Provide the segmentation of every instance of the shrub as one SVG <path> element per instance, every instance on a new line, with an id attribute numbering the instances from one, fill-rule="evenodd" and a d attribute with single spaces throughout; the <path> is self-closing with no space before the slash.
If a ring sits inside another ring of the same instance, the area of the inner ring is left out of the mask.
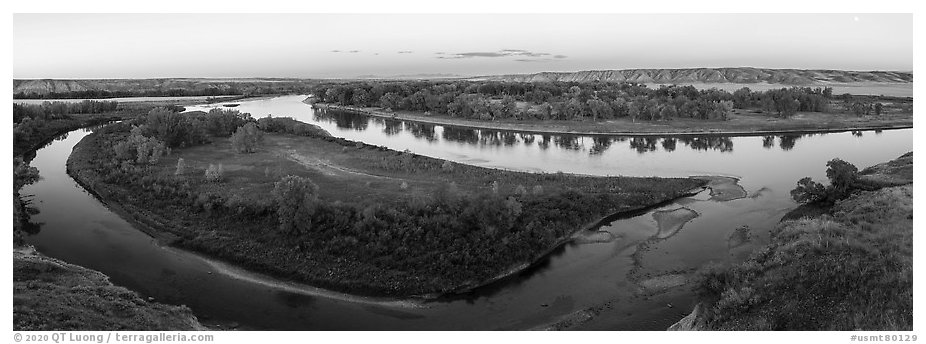
<path id="1" fill-rule="evenodd" d="M 532 193 L 535 195 L 539 195 L 543 193 L 543 187 L 540 185 L 535 185 L 532 189 Z"/>
<path id="2" fill-rule="evenodd" d="M 331 135 L 328 132 L 321 128 L 315 125 L 300 122 L 292 118 L 284 117 L 266 117 L 258 119 L 258 127 L 262 130 L 266 132 L 286 133 L 300 136 L 321 137 L 327 137 Z"/>
<path id="3" fill-rule="evenodd" d="M 515 189 L 514 193 L 520 197 L 524 197 L 528 195 L 528 191 L 527 190 L 524 186 L 519 184 Z"/>
<path id="4" fill-rule="evenodd" d="M 203 126 L 205 131 L 214 136 L 221 137 L 226 137 L 230 136 L 250 119 L 250 114 L 243 114 L 236 110 L 218 109 L 212 109 L 206 114 L 202 116 Z"/>
<path id="5" fill-rule="evenodd" d="M 251 122 L 239 127 L 231 137 L 232 146 L 240 153 L 250 153 L 254 152 L 263 139 L 263 133 L 260 131 L 255 123 Z"/>
<path id="6" fill-rule="evenodd" d="M 179 113 L 171 111 L 165 108 L 157 108 L 150 111 L 147 116 L 145 125 L 142 126 L 145 136 L 152 136 L 162 141 L 169 147 L 174 147 L 185 146 L 198 143 L 202 140 L 195 135 L 189 120 L 183 115 Z"/>
<path id="7" fill-rule="evenodd" d="M 152 137 L 147 137 L 142 134 L 144 129 L 140 127 L 134 127 L 131 132 L 130 136 L 125 140 L 117 143 L 113 146 L 115 157 L 117 161 L 123 161 L 130 160 L 138 164 L 156 164 L 162 156 L 168 154 L 169 150 L 164 142 Z"/>
<path id="8" fill-rule="evenodd" d="M 215 165 L 211 163 L 207 169 L 206 168 L 205 175 L 205 179 L 210 182 L 221 182 L 224 178 L 224 170 L 222 164 Z"/>
<path id="9" fill-rule="evenodd" d="M 179 176 L 183 175 L 186 171 L 187 170 L 187 166 L 184 159 L 183 158 L 179 158 L 176 167 L 175 172 L 175 176 Z"/>
<path id="10" fill-rule="evenodd" d="M 790 191 L 791 196 L 797 203 L 810 203 L 822 201 L 826 198 L 827 194 L 826 189 L 822 184 L 815 182 L 809 177 L 805 177 L 798 181 L 796 188 Z"/>
<path id="11" fill-rule="evenodd" d="M 790 192 L 792 197 L 796 202 L 803 203 L 823 202 L 832 203 L 847 197 L 858 187 L 858 169 L 852 164 L 837 158 L 828 161 L 826 175 L 830 181 L 830 185 L 826 186 L 813 181 L 808 177 L 803 178 L 797 182 L 797 187 Z"/>

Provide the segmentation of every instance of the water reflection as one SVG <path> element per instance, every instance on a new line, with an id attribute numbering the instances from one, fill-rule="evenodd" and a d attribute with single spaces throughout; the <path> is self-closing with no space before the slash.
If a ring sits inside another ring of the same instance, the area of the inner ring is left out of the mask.
<path id="1" fill-rule="evenodd" d="M 583 150 L 584 146 L 581 142 L 585 140 L 580 140 L 580 137 L 576 135 L 557 135 L 552 139 L 557 147 L 569 150 Z"/>
<path id="2" fill-rule="evenodd" d="M 544 134 L 542 135 L 541 136 L 541 141 L 538 142 L 538 147 L 542 149 L 542 150 L 546 150 L 549 148 L 550 142 L 550 135 Z"/>
<path id="3" fill-rule="evenodd" d="M 733 143 L 730 137 L 724 136 L 703 136 L 697 137 L 686 137 L 680 138 L 681 141 L 694 150 L 714 150 L 722 152 L 733 152 Z"/>
<path id="4" fill-rule="evenodd" d="M 667 152 L 673 152 L 676 148 L 677 139 L 669 137 L 670 138 L 663 138 L 662 143 L 663 150 Z"/>
<path id="5" fill-rule="evenodd" d="M 590 155 L 597 155 L 602 153 L 608 149 L 612 145 L 613 141 L 612 137 L 601 136 L 592 138 L 593 144 L 590 150 Z"/>
<path id="6" fill-rule="evenodd" d="M 630 148 L 636 150 L 640 154 L 657 150 L 657 143 L 659 139 L 654 137 L 635 137 L 630 140 Z"/>
<path id="7" fill-rule="evenodd" d="M 435 126 L 431 124 L 412 122 L 406 123 L 406 128 L 414 137 L 419 139 L 423 139 L 429 142 L 433 142 L 438 140 L 435 135 Z"/>
<path id="8" fill-rule="evenodd" d="M 535 135 L 529 134 L 519 133 L 521 134 L 518 134 L 521 140 L 524 144 L 529 146 L 533 143 L 535 139 Z"/>
<path id="9" fill-rule="evenodd" d="M 779 147 L 784 151 L 789 151 L 793 149 L 797 140 L 802 136 L 800 135 L 783 135 L 779 137 Z"/>
<path id="10" fill-rule="evenodd" d="M 412 137 L 429 142 L 445 141 L 485 147 L 504 147 L 531 146 L 536 142 L 541 151 L 554 147 L 568 151 L 587 151 L 589 155 L 601 155 L 621 143 L 627 142 L 627 148 L 641 155 L 658 151 L 673 152 L 679 148 L 679 142 L 683 146 L 696 151 L 717 151 L 723 153 L 732 153 L 734 148 L 733 137 L 713 134 L 700 136 L 658 137 L 639 136 L 635 137 L 617 136 L 587 136 L 571 134 L 542 134 L 522 133 L 500 130 L 445 126 L 423 123 L 403 121 L 399 119 L 371 117 L 363 114 L 344 111 L 319 109 L 314 112 L 313 119 L 317 122 L 333 123 L 337 128 L 365 131 L 373 123 L 387 136 L 395 136 L 407 131 Z M 794 148 L 797 140 L 804 136 L 824 135 L 816 133 L 801 134 L 767 135 L 762 137 L 761 143 L 763 148 L 770 149 L 777 147 L 784 151 L 789 151 Z M 852 131 L 852 135 L 858 137 L 862 136 L 862 131 Z"/>
<path id="11" fill-rule="evenodd" d="M 398 120 L 390 119 L 381 119 L 382 124 L 384 128 L 382 132 L 388 136 L 392 136 L 400 133 L 403 129 L 403 122 Z"/>
<path id="12" fill-rule="evenodd" d="M 338 128 L 349 129 L 353 129 L 359 131 L 363 131 L 367 129 L 369 125 L 369 121 L 371 117 L 355 113 L 343 111 L 332 111 L 323 110 L 319 111 L 315 111 L 314 119 L 317 121 L 322 121 L 333 122 Z"/>
<path id="13" fill-rule="evenodd" d="M 764 148 L 769 149 L 774 148 L 775 138 L 775 136 L 764 136 L 763 139 L 762 144 Z"/>
<path id="14" fill-rule="evenodd" d="M 444 140 L 462 143 L 471 144 L 475 144 L 480 141 L 478 133 L 473 129 L 457 127 L 443 127 L 443 136 Z"/>
<path id="15" fill-rule="evenodd" d="M 20 195 L 23 202 L 23 210 L 24 210 L 20 224 L 20 230 L 22 235 L 27 236 L 32 236 L 39 233 L 44 223 L 35 221 L 32 220 L 32 217 L 40 213 L 39 209 L 34 205 L 32 203 L 32 199 L 31 195 Z"/>

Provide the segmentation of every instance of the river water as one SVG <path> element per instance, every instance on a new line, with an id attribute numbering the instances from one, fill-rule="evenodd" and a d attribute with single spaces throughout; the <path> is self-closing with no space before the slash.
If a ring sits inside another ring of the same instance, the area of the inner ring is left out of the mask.
<path id="1" fill-rule="evenodd" d="M 165 303 L 188 305 L 206 323 L 234 324 L 249 330 L 411 330 L 530 329 L 567 319 L 599 329 L 663 329 L 689 312 L 694 300 L 686 285 L 664 291 L 658 282 L 683 280 L 706 263 L 726 264 L 741 261 L 754 249 L 768 242 L 769 229 L 795 205 L 788 193 L 803 176 L 825 181 L 825 162 L 837 156 L 861 168 L 895 158 L 912 149 L 912 129 L 762 137 L 667 137 L 641 138 L 527 134 L 426 125 L 337 112 L 317 112 L 302 102 L 304 95 L 244 101 L 236 109 L 256 116 L 286 116 L 321 126 L 333 135 L 467 164 L 516 170 L 578 173 L 596 175 L 659 176 L 719 175 L 738 178 L 745 194 L 729 201 L 710 197 L 708 191 L 633 217 L 621 219 L 584 234 L 525 272 L 467 294 L 431 301 L 377 299 L 342 295 L 258 275 L 159 244 L 110 211 L 66 174 L 64 165 L 74 145 L 89 132 L 77 129 L 38 151 L 32 162 L 44 179 L 23 189 L 40 211 L 32 220 L 43 224 L 40 231 L 26 239 L 42 253 L 103 272 L 116 283 Z M 209 110 L 204 106 L 191 106 L 188 110 Z M 748 227 L 746 239 L 736 235 Z"/>

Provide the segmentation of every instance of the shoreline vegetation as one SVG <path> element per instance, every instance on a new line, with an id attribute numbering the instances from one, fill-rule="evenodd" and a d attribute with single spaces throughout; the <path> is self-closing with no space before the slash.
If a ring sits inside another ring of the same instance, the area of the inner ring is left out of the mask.
<path id="1" fill-rule="evenodd" d="M 141 229 L 177 247 L 195 251 L 256 272 L 333 291 L 370 296 L 414 296 L 430 298 L 449 293 L 464 292 L 522 270 L 582 229 L 607 217 L 681 197 L 705 185 L 705 180 L 677 178 L 595 177 L 564 174 L 534 174 L 475 167 L 335 138 L 314 126 L 283 118 L 265 118 L 255 121 L 232 110 L 215 109 L 199 119 L 211 124 L 209 115 L 238 125 L 225 126 L 224 134 L 236 131 L 232 138 L 214 134 L 197 144 L 178 145 L 154 162 L 119 161 L 113 148 L 126 140 L 156 140 L 160 136 L 154 126 L 173 115 L 161 113 L 133 123 L 116 123 L 83 138 L 68 160 L 68 172 L 110 206 L 119 203 L 117 212 L 142 224 Z M 246 154 L 236 148 L 234 136 L 256 122 L 261 142 Z M 224 171 L 219 180 L 208 181 L 208 170 Z"/>
<path id="2" fill-rule="evenodd" d="M 731 92 L 717 88 L 699 89 L 690 85 L 661 85 L 656 88 L 634 82 L 561 82 L 457 81 L 360 81 L 336 83 L 319 83 L 305 101 L 318 108 L 338 108 L 380 117 L 466 127 L 540 133 L 603 135 L 684 135 L 707 134 L 750 135 L 912 127 L 913 97 L 867 96 L 846 94 L 835 95 L 831 87 L 794 87 L 754 91 L 746 87 Z"/>
<path id="3" fill-rule="evenodd" d="M 699 271 L 695 288 L 699 301 L 693 312 L 668 329 L 680 330 L 911 330 L 913 321 L 913 274 L 912 270 L 913 200 L 913 157 L 911 152 L 896 159 L 858 171 L 854 166 L 838 159 L 829 161 L 827 173 L 831 185 L 824 186 L 807 178 L 801 180 L 791 194 L 796 200 L 807 203 L 786 214 L 771 234 L 770 244 L 754 252 L 746 262 L 729 266 L 708 266 Z"/>
<path id="4" fill-rule="evenodd" d="M 737 111 L 726 121 L 721 122 L 709 121 L 676 121 L 671 123 L 634 122 L 627 120 L 613 120 L 597 122 L 585 122 L 554 120 L 485 121 L 456 118 L 440 115 L 426 115 L 422 112 L 398 111 L 386 111 L 378 107 L 358 107 L 312 102 L 310 97 L 304 102 L 324 111 L 329 109 L 356 113 L 381 118 L 429 124 L 477 129 L 500 130 L 536 134 L 557 134 L 599 136 L 684 136 L 694 135 L 755 136 L 790 134 L 829 133 L 868 130 L 913 129 L 912 115 L 907 118 L 885 120 L 863 121 L 853 117 L 847 117 L 845 121 L 834 115 L 810 113 L 801 113 L 790 119 L 778 120 Z M 757 117 L 761 117 L 761 121 L 756 121 Z M 752 127 L 747 129 L 740 127 Z"/>

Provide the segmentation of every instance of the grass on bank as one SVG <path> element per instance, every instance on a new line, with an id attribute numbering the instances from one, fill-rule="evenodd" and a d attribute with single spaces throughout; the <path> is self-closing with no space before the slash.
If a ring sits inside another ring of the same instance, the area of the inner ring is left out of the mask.
<path id="1" fill-rule="evenodd" d="M 863 170 L 861 180 L 890 180 L 881 190 L 861 191 L 825 209 L 817 209 L 812 217 L 783 220 L 773 232 L 770 244 L 743 263 L 732 267 L 711 267 L 702 272 L 698 288 L 699 296 L 707 305 L 702 317 L 709 330 L 911 330 L 913 318 L 912 177 L 912 154 L 907 154 L 894 161 Z M 899 180 L 906 180 L 906 185 L 895 186 Z"/>
<path id="2" fill-rule="evenodd" d="M 188 330 L 203 329 L 189 308 L 155 303 L 141 299 L 135 292 L 111 284 L 106 276 L 101 273 L 40 255 L 24 249 L 14 253 L 13 266 L 13 328 L 17 331 L 108 331 L 120 330 L 143 331 Z"/>

